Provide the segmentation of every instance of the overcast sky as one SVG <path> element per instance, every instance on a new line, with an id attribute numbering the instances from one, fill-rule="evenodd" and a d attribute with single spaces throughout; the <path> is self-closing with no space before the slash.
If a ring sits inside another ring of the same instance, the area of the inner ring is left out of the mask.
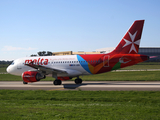
<path id="1" fill-rule="evenodd" d="M 0 60 L 11 60 L 36 54 L 40 51 L 50 51 L 54 52 L 67 51 L 94 51 L 99 48 L 116 47 L 124 35 L 131 25 L 135 20 L 145 19 L 145 21 L 140 47 L 160 47 L 160 0 L 0 0 Z"/>

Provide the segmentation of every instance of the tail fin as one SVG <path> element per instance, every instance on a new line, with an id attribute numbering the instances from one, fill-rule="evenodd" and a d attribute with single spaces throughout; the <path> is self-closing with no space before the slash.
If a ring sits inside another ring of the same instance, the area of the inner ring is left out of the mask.
<path id="1" fill-rule="evenodd" d="M 136 20 L 129 29 L 120 42 L 113 52 L 116 54 L 137 54 L 139 50 L 140 41 L 143 28 L 144 20 Z"/>

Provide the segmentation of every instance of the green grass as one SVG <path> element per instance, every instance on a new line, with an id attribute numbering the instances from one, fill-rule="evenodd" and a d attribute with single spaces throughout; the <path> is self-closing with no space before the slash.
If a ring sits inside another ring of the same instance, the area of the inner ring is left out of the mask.
<path id="1" fill-rule="evenodd" d="M 6 72 L 6 67 L 7 69 L 8 64 L 0 64 L 0 73 L 2 73 Z"/>
<path id="2" fill-rule="evenodd" d="M 141 62 L 143 63 L 139 63 L 135 65 L 123 68 L 120 70 L 141 70 L 154 69 L 160 69 L 160 62 Z"/>
<path id="3" fill-rule="evenodd" d="M 148 120 L 152 119 L 157 120 L 160 118 L 159 110 L 160 112 L 160 92 L 140 91 L 83 91 L 41 91 L 43 90 L 36 91 L 32 91 L 10 90 L 0 90 L 0 119 L 4 120 L 7 119 L 34 119 L 51 119 L 51 120 L 55 119 L 59 120 L 60 119 L 67 119 L 65 120 L 74 119 L 80 120 L 84 119 L 95 120 L 101 119 L 100 120 L 108 119 L 121 120 L 121 119 L 126 120 L 128 119 L 133 120 L 137 119 L 140 120 Z"/>
<path id="4" fill-rule="evenodd" d="M 108 80 L 121 81 L 155 81 L 160 80 L 160 71 L 126 71 L 122 72 L 111 72 L 95 75 L 85 76 L 81 78 L 85 80 L 92 80 L 90 81 L 94 80 L 92 81 L 97 80 L 103 80 L 101 81 L 105 80 L 103 81 L 107 80 L 110 81 Z"/>
<path id="5" fill-rule="evenodd" d="M 111 72 L 100 74 L 95 75 L 81 76 L 81 78 L 85 81 L 108 81 L 112 80 L 117 81 L 156 81 L 160 80 L 160 71 L 128 71 L 126 72 Z M 8 74 L 0 74 L 0 81 L 22 81 L 22 77 L 20 76 L 16 76 Z M 46 79 L 41 79 L 44 81 L 51 81 L 55 80 L 54 78 L 50 77 L 47 76 Z M 74 77 L 73 80 L 75 79 Z"/>
<path id="6" fill-rule="evenodd" d="M 160 64 L 145 64 L 147 65 L 139 64 L 141 65 L 137 64 L 139 65 L 135 65 L 123 68 L 120 70 L 141 70 L 154 69 L 160 69 Z"/>

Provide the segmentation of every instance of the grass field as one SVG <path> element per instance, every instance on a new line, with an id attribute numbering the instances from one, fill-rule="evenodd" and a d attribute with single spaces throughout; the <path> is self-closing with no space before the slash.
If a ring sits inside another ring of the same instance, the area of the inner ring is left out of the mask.
<path id="1" fill-rule="evenodd" d="M 156 91 L 80 91 L 82 90 L 76 91 L 49 91 L 37 90 L 33 91 L 29 90 L 28 91 L 16 90 L 0 90 L 0 120 L 15 120 L 19 119 L 30 120 L 37 120 L 42 119 L 53 120 L 63 120 L 61 119 L 70 120 L 80 120 L 84 119 L 91 120 L 135 120 L 135 119 L 142 120 L 159 120 L 160 116 L 160 92 Z M 147 81 L 156 80 L 160 80 L 160 71 L 129 71 L 127 72 L 110 72 L 102 74 L 86 76 L 81 77 L 84 80 L 91 80 L 95 81 L 102 80 L 116 80 L 116 81 L 120 80 L 124 81 L 125 80 L 143 80 Z M 159 64 L 148 64 L 146 65 L 142 64 L 140 65 L 136 65 L 129 67 L 124 69 L 160 69 Z M 22 81 L 21 76 L 16 76 L 8 74 L 0 74 L 0 81 Z M 0 73 L 5 72 L 6 66 L 0 66 Z M 51 77 L 46 77 L 48 78 L 42 80 L 51 81 L 55 80 Z"/>
<path id="2" fill-rule="evenodd" d="M 129 71 L 125 72 L 111 72 L 95 75 L 81 76 L 81 78 L 85 81 L 108 81 L 112 80 L 117 81 L 156 81 L 160 80 L 160 71 Z M 0 81 L 22 81 L 22 77 L 20 76 L 16 76 L 8 74 L 0 74 Z M 54 78 L 47 76 L 46 79 L 41 79 L 44 81 L 53 81 L 54 79 Z M 75 79 L 74 77 L 73 80 Z"/>
<path id="3" fill-rule="evenodd" d="M 0 73 L 5 73 L 6 71 L 6 67 L 7 69 L 8 64 L 0 64 Z"/>
<path id="4" fill-rule="evenodd" d="M 141 70 L 154 69 L 160 69 L 160 64 L 144 64 L 146 65 L 142 64 L 137 64 L 139 65 L 135 65 L 123 68 L 120 70 Z"/>
<path id="5" fill-rule="evenodd" d="M 19 91 L 13 90 L 0 90 L 0 119 L 4 120 L 7 119 L 25 119 L 29 120 L 34 119 L 48 119 L 52 120 L 67 119 L 65 120 L 73 119 L 80 120 L 84 119 L 95 120 L 103 120 L 107 119 L 118 120 L 137 120 L 135 119 L 142 120 L 158 120 L 160 117 L 159 110 L 160 112 L 160 92 L 130 91 L 41 91 L 25 91 L 17 90 Z"/>

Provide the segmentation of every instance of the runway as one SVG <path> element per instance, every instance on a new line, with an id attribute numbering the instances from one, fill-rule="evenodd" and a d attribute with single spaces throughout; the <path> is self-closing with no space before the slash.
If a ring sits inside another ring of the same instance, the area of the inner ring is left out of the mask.
<path id="1" fill-rule="evenodd" d="M 64 81 L 63 80 L 62 85 L 55 86 L 52 81 L 42 81 L 33 83 L 25 84 L 25 85 L 21 82 L 23 81 L 0 81 L 0 89 L 20 90 L 47 90 L 51 91 L 60 90 L 79 90 L 96 91 L 100 91 L 98 90 L 105 91 L 160 91 L 160 81 L 83 81 L 83 83 L 81 84 L 75 84 L 74 81 Z"/>

